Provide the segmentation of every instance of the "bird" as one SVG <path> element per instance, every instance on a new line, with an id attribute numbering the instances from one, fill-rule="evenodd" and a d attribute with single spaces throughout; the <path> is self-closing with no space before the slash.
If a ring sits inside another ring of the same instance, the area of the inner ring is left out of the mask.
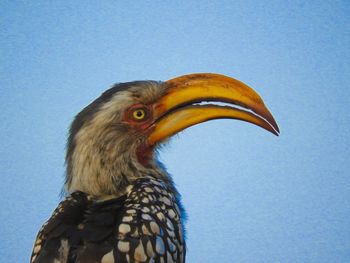
<path id="1" fill-rule="evenodd" d="M 52 215 L 40 229 L 35 240 L 30 263 L 118 263 L 143 262 L 154 263 L 185 262 L 186 252 L 185 221 L 186 217 L 180 195 L 165 168 L 157 159 L 159 148 L 174 135 L 193 125 L 216 119 L 235 119 L 255 124 L 276 135 L 280 133 L 277 123 L 257 92 L 242 82 L 228 76 L 212 73 L 194 73 L 173 78 L 167 81 L 136 81 L 115 84 L 76 115 L 70 127 L 67 143 L 64 196 Z"/>

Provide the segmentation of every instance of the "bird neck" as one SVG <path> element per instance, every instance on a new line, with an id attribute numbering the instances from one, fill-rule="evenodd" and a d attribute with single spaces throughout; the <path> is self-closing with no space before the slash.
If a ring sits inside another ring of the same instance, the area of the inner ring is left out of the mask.
<path id="1" fill-rule="evenodd" d="M 158 166 L 154 157 L 154 151 L 145 145 L 144 138 L 140 137 L 135 137 L 135 134 L 128 136 L 128 132 L 124 126 L 108 125 L 105 117 L 97 116 L 78 130 L 78 132 L 71 133 L 69 138 L 66 159 L 67 168 L 65 189 L 69 193 L 80 191 L 95 196 L 112 195 L 119 196 L 125 193 L 127 187 L 135 180 L 149 175 L 167 181 L 168 176 L 165 171 Z"/>
<path id="2" fill-rule="evenodd" d="M 92 139 L 83 144 L 77 144 L 72 154 L 67 159 L 67 169 L 65 189 L 69 194 L 78 190 L 97 197 L 109 195 L 120 196 L 124 194 L 127 187 L 133 183 L 136 179 L 148 176 L 152 176 L 165 182 L 170 182 L 169 177 L 165 171 L 154 161 L 153 154 L 146 166 L 140 162 L 140 154 L 132 144 L 127 147 L 123 146 L 115 147 L 104 146 L 100 142 L 95 144 Z M 128 149 L 123 151 L 120 149 Z"/>

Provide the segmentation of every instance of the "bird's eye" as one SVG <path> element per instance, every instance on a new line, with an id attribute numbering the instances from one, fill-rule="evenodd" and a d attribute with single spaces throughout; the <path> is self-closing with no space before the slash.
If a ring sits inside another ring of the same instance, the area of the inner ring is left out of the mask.
<path id="1" fill-rule="evenodd" d="M 139 121 L 144 119 L 146 116 L 146 111 L 143 109 L 137 109 L 135 110 L 134 110 L 132 115 L 134 119 Z"/>

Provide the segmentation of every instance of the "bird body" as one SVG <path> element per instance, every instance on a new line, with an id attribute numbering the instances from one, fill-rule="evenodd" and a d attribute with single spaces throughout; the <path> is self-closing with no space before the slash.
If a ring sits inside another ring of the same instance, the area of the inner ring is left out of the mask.
<path id="1" fill-rule="evenodd" d="M 147 81 L 140 81 L 118 84 L 105 92 L 78 114 L 71 125 L 66 158 L 67 167 L 65 188 L 66 196 L 40 230 L 35 241 L 30 263 L 128 263 L 149 262 L 158 263 L 185 262 L 186 249 L 184 227 L 184 213 L 179 195 L 170 176 L 156 158 L 157 148 L 171 136 L 190 126 L 213 119 L 226 118 L 243 120 L 257 125 L 277 135 L 279 131 L 277 124 L 257 93 L 244 84 L 234 79 L 218 74 L 203 73 L 182 76 L 165 82 Z M 201 104 L 208 101 L 215 102 L 224 102 L 230 105 Z M 245 109 L 233 107 L 237 105 Z"/>
<path id="2" fill-rule="evenodd" d="M 171 186 L 158 179 L 150 176 L 136 180 L 129 188 L 127 194 L 117 198 L 111 197 L 105 200 L 96 200 L 93 196 L 80 192 L 75 192 L 61 202 L 48 222 L 42 228 L 35 243 L 32 262 L 67 262 L 92 263 L 99 262 L 103 263 L 126 262 L 184 262 L 185 252 L 185 246 L 181 216 L 182 212 L 180 203 Z M 43 243 L 46 250 L 41 251 Z"/>

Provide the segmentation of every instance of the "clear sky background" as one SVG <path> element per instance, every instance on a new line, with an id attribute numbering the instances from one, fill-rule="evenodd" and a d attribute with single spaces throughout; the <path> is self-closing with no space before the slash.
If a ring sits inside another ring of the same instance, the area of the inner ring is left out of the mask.
<path id="1" fill-rule="evenodd" d="M 350 1 L 57 1 L 12 1 L 2 0 L 0 6 L 0 165 L 1 169 L 0 198 L 0 257 L 2 262 L 28 262 L 36 232 L 59 202 L 59 194 L 63 183 L 65 144 L 68 128 L 75 114 L 114 83 L 142 79 L 165 80 L 179 75 L 197 72 L 213 72 L 229 75 L 246 83 L 259 92 L 279 123 L 282 136 L 276 137 L 262 129 L 246 123 L 229 120 L 217 120 L 193 127 L 180 134 L 162 151 L 161 158 L 176 182 L 188 213 L 188 262 L 306 262 L 311 263 L 350 262 L 350 163 L 349 159 L 350 101 L 350 17 Z"/>

